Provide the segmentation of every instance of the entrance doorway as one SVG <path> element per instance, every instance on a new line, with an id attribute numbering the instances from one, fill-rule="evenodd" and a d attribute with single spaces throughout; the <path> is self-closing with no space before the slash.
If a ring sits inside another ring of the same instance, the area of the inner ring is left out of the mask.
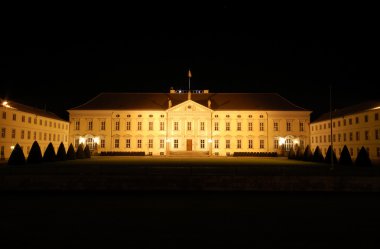
<path id="1" fill-rule="evenodd" d="M 192 139 L 187 139 L 187 151 L 192 151 Z"/>

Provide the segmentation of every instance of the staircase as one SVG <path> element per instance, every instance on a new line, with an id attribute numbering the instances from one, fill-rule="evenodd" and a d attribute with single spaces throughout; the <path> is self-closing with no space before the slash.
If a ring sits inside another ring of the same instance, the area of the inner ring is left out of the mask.
<path id="1" fill-rule="evenodd" d="M 170 154 L 167 156 L 180 157 L 207 157 L 209 156 L 209 152 L 207 151 L 170 151 Z"/>

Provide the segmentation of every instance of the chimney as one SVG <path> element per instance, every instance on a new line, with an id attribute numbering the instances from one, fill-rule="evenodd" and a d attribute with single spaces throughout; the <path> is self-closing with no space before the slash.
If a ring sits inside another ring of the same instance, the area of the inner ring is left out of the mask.
<path id="1" fill-rule="evenodd" d="M 211 101 L 212 100 L 208 99 L 208 108 L 211 109 Z"/>
<path id="2" fill-rule="evenodd" d="M 168 97 L 168 108 L 171 108 L 172 106 L 172 102 Z"/>

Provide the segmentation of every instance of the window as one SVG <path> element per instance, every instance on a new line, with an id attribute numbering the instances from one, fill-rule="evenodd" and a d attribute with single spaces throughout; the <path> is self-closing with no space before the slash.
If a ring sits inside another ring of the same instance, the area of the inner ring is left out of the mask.
<path id="1" fill-rule="evenodd" d="M 241 115 L 237 115 L 237 118 L 241 118 Z"/>
<path id="2" fill-rule="evenodd" d="M 151 120 L 149 123 L 149 128 L 148 128 L 151 132 L 153 129 L 153 123 Z"/>
<path id="3" fill-rule="evenodd" d="M 192 124 L 191 126 L 192 123 L 191 122 L 187 122 L 187 130 L 190 131 L 191 131 L 192 127 L 191 128 Z"/>
<path id="4" fill-rule="evenodd" d="M 204 149 L 205 147 L 205 140 L 203 139 L 200 140 L 200 145 L 201 149 Z"/>
<path id="5" fill-rule="evenodd" d="M 311 137 L 312 141 L 310 142 L 314 143 L 314 137 Z"/>
<path id="6" fill-rule="evenodd" d="M 16 121 L 17 118 L 16 114 L 13 114 L 13 121 Z"/>
<path id="7" fill-rule="evenodd" d="M 47 139 L 47 133 L 44 133 L 44 141 L 48 140 Z M 79 138 L 78 141 L 77 146 L 79 143 Z"/>
<path id="8" fill-rule="evenodd" d="M 377 113 L 375 113 L 374 118 L 375 121 L 378 121 L 379 119 L 379 114 Z"/>
<path id="9" fill-rule="evenodd" d="M 351 131 L 349 135 L 349 140 L 352 141 L 353 141 L 353 133 Z"/>
<path id="10" fill-rule="evenodd" d="M 253 123 L 252 122 L 248 122 L 248 130 L 251 131 L 253 130 Z"/>
<path id="11" fill-rule="evenodd" d="M 31 131 L 28 131 L 27 134 L 27 138 L 28 140 L 31 139 Z"/>
<path id="12" fill-rule="evenodd" d="M 226 131 L 230 131 L 230 122 L 226 122 Z"/>
<path id="13" fill-rule="evenodd" d="M 148 148 L 153 148 L 153 139 L 149 139 L 148 142 Z"/>
<path id="14" fill-rule="evenodd" d="M 339 132 L 338 137 L 338 142 L 342 141 L 341 140 L 341 134 Z"/>
<path id="15" fill-rule="evenodd" d="M 143 116 L 140 114 L 137 116 L 140 118 Z"/>
<path id="16" fill-rule="evenodd" d="M 341 122 L 339 120 L 338 122 L 338 127 L 342 126 L 341 125 Z"/>
<path id="17" fill-rule="evenodd" d="M 230 140 L 226 140 L 226 149 L 230 149 Z"/>
<path id="18" fill-rule="evenodd" d="M 23 130 L 21 130 L 21 139 L 24 139 L 25 135 L 25 131 Z"/>
<path id="19" fill-rule="evenodd" d="M 127 131 L 131 130 L 131 121 L 126 121 L 126 130 L 129 130 Z"/>
<path id="20" fill-rule="evenodd" d="M 119 139 L 115 139 L 115 143 L 114 146 L 115 148 L 119 148 Z"/>
<path id="21" fill-rule="evenodd" d="M 218 115 L 214 115 L 215 118 L 218 118 Z"/>
<path id="22" fill-rule="evenodd" d="M 253 148 L 253 141 L 254 140 L 250 139 L 248 141 L 248 148 L 251 149 Z M 278 143 L 278 140 L 277 141 Z"/>
<path id="23" fill-rule="evenodd" d="M 231 115 L 226 115 L 226 118 L 229 118 L 230 116 Z"/>
<path id="24" fill-rule="evenodd" d="M 160 122 L 160 131 L 164 131 L 165 129 L 165 123 L 164 122 Z"/>
<path id="25" fill-rule="evenodd" d="M 175 139 L 174 142 L 174 148 L 178 148 L 178 139 Z"/>
<path id="26" fill-rule="evenodd" d="M 138 130 L 142 130 L 142 122 L 140 120 L 138 123 L 138 128 L 137 126 Z"/>
<path id="27" fill-rule="evenodd" d="M 356 133 L 356 141 L 359 141 L 360 139 L 360 133 L 358 130 Z"/>
<path id="28" fill-rule="evenodd" d="M 380 147 L 377 147 L 377 157 L 380 157 Z"/>
<path id="29" fill-rule="evenodd" d="M 352 125 L 352 118 L 349 118 L 349 125 Z"/>
<path id="30" fill-rule="evenodd" d="M 237 142 L 237 149 L 241 149 L 241 139 L 238 139 Z"/>
<path id="31" fill-rule="evenodd" d="M 324 135 L 324 142 L 326 142 L 326 135 Z M 321 142 L 322 142 L 322 141 L 321 140 Z"/>
<path id="32" fill-rule="evenodd" d="M 343 125 L 346 126 L 346 119 L 343 120 Z"/>
<path id="33" fill-rule="evenodd" d="M 217 131 L 219 130 L 219 124 L 220 123 L 216 122 L 214 124 L 214 130 Z"/>
<path id="34" fill-rule="evenodd" d="M 49 125 L 49 127 L 52 127 L 52 122 L 50 120 Z"/>
<path id="35" fill-rule="evenodd" d="M 324 129 L 326 129 L 326 122 L 324 125 Z"/>
<path id="36" fill-rule="evenodd" d="M 333 142 L 336 142 L 336 134 L 333 134 Z"/>
<path id="37" fill-rule="evenodd" d="M 58 124 L 58 129 L 62 128 L 61 127 L 61 124 L 59 122 Z"/>
<path id="38" fill-rule="evenodd" d="M 60 141 L 60 134 L 58 134 L 57 137 L 57 141 Z"/>
<path id="39" fill-rule="evenodd" d="M 126 117 L 129 118 L 132 116 L 129 114 L 127 114 Z"/>
<path id="40" fill-rule="evenodd" d="M 302 133 L 304 130 L 304 123 L 302 122 L 301 121 L 299 125 L 301 126 L 299 128 Z"/>
<path id="41" fill-rule="evenodd" d="M 252 118 L 252 115 L 247 116 L 250 118 Z"/>
<path id="42" fill-rule="evenodd" d="M 178 131 L 178 122 L 174 122 L 174 130 L 177 131 Z"/>
<path id="43" fill-rule="evenodd" d="M 364 118 L 364 119 L 367 124 L 368 120 L 368 115 L 365 115 Z"/>
<path id="44" fill-rule="evenodd" d="M 165 139 L 160 139 L 160 148 L 163 149 L 164 147 L 164 143 L 165 145 L 164 140 Z"/>
<path id="45" fill-rule="evenodd" d="M 53 141 L 55 141 L 56 135 L 57 134 L 53 134 Z M 29 133 L 29 132 L 28 131 L 28 133 Z"/>
<path id="46" fill-rule="evenodd" d="M 333 128 L 335 128 L 335 122 L 333 122 Z"/>
<path id="47" fill-rule="evenodd" d="M 51 138 L 51 133 L 49 133 L 49 141 L 53 140 Z"/>
<path id="48" fill-rule="evenodd" d="M 13 139 L 16 138 L 16 130 L 14 129 L 12 129 L 12 136 L 11 136 Z"/>
<path id="49" fill-rule="evenodd" d="M 345 143 L 346 139 L 346 133 L 344 133 L 343 136 L 343 140 Z"/>
<path id="50" fill-rule="evenodd" d="M 80 121 L 75 121 L 75 130 L 80 130 Z M 45 123 L 46 125 L 46 120 Z"/>
<path id="51" fill-rule="evenodd" d="M 130 140 L 131 139 L 126 139 L 126 148 L 130 148 L 131 145 Z"/>
<path id="52" fill-rule="evenodd" d="M 89 121 L 88 124 L 88 130 L 92 130 L 93 126 L 93 121 Z"/>
<path id="53" fill-rule="evenodd" d="M 142 141 L 143 140 L 139 139 L 137 141 L 137 146 L 138 148 L 142 148 Z"/>
<path id="54" fill-rule="evenodd" d="M 214 147 L 215 149 L 219 149 L 219 140 L 214 140 Z"/>
<path id="55" fill-rule="evenodd" d="M 265 116 L 261 115 L 258 117 L 262 118 Z"/>
<path id="56" fill-rule="evenodd" d="M 264 140 L 260 140 L 260 149 L 264 149 Z"/>
<path id="57" fill-rule="evenodd" d="M 287 122 L 286 125 L 287 127 L 287 131 L 291 131 L 291 122 Z"/>
<path id="58" fill-rule="evenodd" d="M 353 156 L 353 148 L 350 148 L 350 155 Z"/>
<path id="59" fill-rule="evenodd" d="M 378 140 L 379 140 L 379 139 L 380 135 L 379 137 L 380 131 L 380 129 L 376 129 L 375 132 L 375 139 Z"/>
<path id="60" fill-rule="evenodd" d="M 101 139 L 101 148 L 105 148 L 105 140 L 103 139 Z"/>
<path id="61" fill-rule="evenodd" d="M 237 122 L 237 131 L 241 131 L 241 122 Z"/>
<path id="62" fill-rule="evenodd" d="M 42 119 L 40 119 L 39 122 L 40 126 L 42 126 Z"/>
<path id="63" fill-rule="evenodd" d="M 205 122 L 201 122 L 200 125 L 200 130 L 203 131 L 205 130 Z"/>
<path id="64" fill-rule="evenodd" d="M 22 122 L 25 122 L 25 116 L 22 116 Z"/>
<path id="65" fill-rule="evenodd" d="M 358 124 L 359 124 L 359 117 L 355 117 L 355 123 Z"/>
<path id="66" fill-rule="evenodd" d="M 119 131 L 120 129 L 120 121 L 116 121 L 115 124 L 115 130 Z"/>
<path id="67" fill-rule="evenodd" d="M 259 127 L 260 131 L 264 131 L 264 123 L 262 122 L 261 121 L 259 125 L 261 126 L 259 126 L 260 128 Z"/>
<path id="68" fill-rule="evenodd" d="M 274 122 L 274 131 L 278 131 L 279 130 L 278 126 L 278 122 Z"/>
<path id="69" fill-rule="evenodd" d="M 151 118 L 153 118 L 153 115 L 151 114 L 148 116 Z"/>
<path id="70" fill-rule="evenodd" d="M 286 151 L 290 151 L 291 149 L 292 147 L 293 149 L 293 140 L 291 139 L 286 139 L 285 142 L 285 149 Z"/>
<path id="71" fill-rule="evenodd" d="M 166 117 L 164 115 L 160 115 L 161 119 L 162 118 Z"/>
<path id="72" fill-rule="evenodd" d="M 101 121 L 101 128 L 99 129 L 104 130 L 105 130 L 105 123 L 106 125 L 105 121 Z"/>
<path id="73" fill-rule="evenodd" d="M 365 132 L 365 140 L 369 140 L 369 132 L 367 129 Z"/>

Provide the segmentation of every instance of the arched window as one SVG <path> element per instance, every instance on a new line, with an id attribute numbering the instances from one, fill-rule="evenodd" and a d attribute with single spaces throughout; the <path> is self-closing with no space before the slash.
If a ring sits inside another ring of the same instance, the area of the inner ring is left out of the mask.
<path id="1" fill-rule="evenodd" d="M 293 140 L 291 139 L 286 139 L 285 142 L 285 149 L 286 151 L 290 151 L 290 150 L 293 146 Z"/>

